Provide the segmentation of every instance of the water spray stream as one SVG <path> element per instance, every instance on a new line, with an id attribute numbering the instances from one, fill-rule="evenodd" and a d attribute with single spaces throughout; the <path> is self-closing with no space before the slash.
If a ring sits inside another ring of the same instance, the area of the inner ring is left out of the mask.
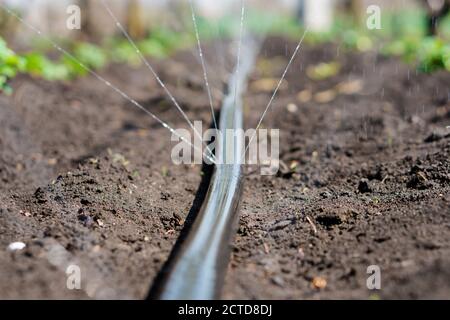
<path id="1" fill-rule="evenodd" d="M 272 95 L 270 100 L 265 109 L 258 123 L 256 128 L 247 145 L 243 154 L 242 164 L 245 159 L 246 154 L 262 123 L 267 113 L 276 97 L 277 94 L 283 82 L 292 63 L 297 55 L 306 36 L 308 32 L 308 29 L 305 29 L 304 33 L 296 47 L 293 54 L 290 59 Z"/>
<path id="2" fill-rule="evenodd" d="M 197 43 L 200 58 L 203 71 L 203 75 L 207 92 L 211 110 L 214 126 L 216 130 L 218 129 L 212 98 L 211 90 L 208 78 L 207 70 L 202 48 L 200 38 L 197 21 L 195 13 L 194 4 L 193 6 L 192 0 L 189 0 L 190 7 L 192 16 Z"/>
<path id="3" fill-rule="evenodd" d="M 210 157 L 215 159 L 214 154 L 204 140 L 202 136 L 195 127 L 181 107 L 173 95 L 150 64 L 129 34 L 118 20 L 110 8 L 107 4 L 105 0 L 100 0 L 108 13 L 114 21 L 117 27 L 123 34 L 127 39 L 134 49 L 141 60 L 147 67 L 153 75 L 158 83 L 163 89 L 174 105 L 178 110 L 192 129 L 197 136 L 202 142 L 208 152 Z"/>
<path id="4" fill-rule="evenodd" d="M 241 13 L 240 26 L 240 30 L 238 48 L 237 59 L 235 75 L 236 79 L 239 79 L 240 59 L 241 55 L 242 43 L 244 24 L 245 16 L 245 0 L 242 0 L 241 5 Z M 234 104 L 238 103 L 237 102 L 238 90 L 238 86 L 239 82 L 237 81 L 236 80 L 234 91 Z"/>
<path id="5" fill-rule="evenodd" d="M 14 17 L 24 25 L 31 30 L 37 34 L 42 38 L 51 44 L 56 50 L 60 52 L 96 78 L 110 88 L 120 95 L 126 100 L 136 107 L 141 110 L 171 132 L 171 133 L 196 150 L 202 153 L 202 150 L 200 149 L 185 138 L 177 133 L 170 125 L 162 120 L 154 114 L 146 109 L 142 105 L 132 98 L 121 89 L 114 85 L 80 61 L 70 53 L 44 34 L 38 29 L 25 21 L 19 16 L 11 10 L 4 5 L 0 3 L 0 7 L 6 11 L 10 15 Z M 213 163 L 215 163 L 215 159 L 207 155 L 207 159 Z"/>
<path id="6" fill-rule="evenodd" d="M 219 298 L 229 257 L 229 244 L 234 232 L 233 228 L 237 215 L 242 187 L 242 166 L 239 161 L 243 152 L 243 141 L 228 137 L 225 133 L 218 141 L 216 153 L 218 164 L 215 168 L 205 200 L 195 220 L 187 237 L 180 245 L 178 250 L 174 251 L 172 257 L 166 265 L 164 276 L 151 290 L 150 297 L 167 300 L 185 299 L 190 300 L 201 300 Z M 243 130 L 243 106 L 242 95 L 246 89 L 247 78 L 254 66 L 259 49 L 259 43 L 254 39 L 248 38 L 243 46 L 241 71 L 238 75 L 233 73 L 229 79 L 228 92 L 223 102 L 219 124 L 220 130 Z M 233 90 L 238 86 L 237 99 Z M 230 162 L 225 161 L 231 156 Z"/>

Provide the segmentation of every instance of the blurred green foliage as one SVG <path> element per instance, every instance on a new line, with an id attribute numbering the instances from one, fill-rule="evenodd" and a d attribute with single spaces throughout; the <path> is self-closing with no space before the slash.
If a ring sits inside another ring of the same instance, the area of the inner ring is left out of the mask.
<path id="1" fill-rule="evenodd" d="M 316 33 L 309 32 L 305 39 L 306 44 L 313 45 L 330 42 L 342 44 L 344 49 L 361 51 L 376 50 L 385 55 L 399 56 L 407 62 L 417 65 L 418 69 L 423 72 L 431 72 L 441 69 L 450 70 L 450 15 L 440 21 L 439 37 L 430 37 L 426 36 L 427 26 L 427 17 L 425 11 L 417 9 L 413 10 L 406 9 L 400 12 L 394 13 L 385 12 L 382 16 L 382 30 L 369 30 L 365 25 L 357 26 L 352 19 L 345 15 L 337 15 L 333 26 L 328 32 Z M 271 35 L 280 35 L 287 36 L 297 41 L 302 36 L 304 29 L 295 18 L 289 18 L 275 14 L 255 12 L 249 12 L 247 19 L 247 24 L 250 30 L 257 33 L 263 33 Z"/>
<path id="2" fill-rule="evenodd" d="M 442 20 L 440 26 L 440 37 L 426 37 L 426 13 L 420 10 L 405 10 L 400 13 L 384 13 L 382 17 L 382 30 L 369 30 L 364 26 L 357 26 L 348 16 L 338 15 L 332 29 L 323 33 L 308 33 L 304 41 L 311 45 L 327 42 L 341 43 L 344 48 L 361 51 L 376 50 L 385 55 L 399 56 L 407 62 L 416 64 L 420 71 L 427 72 L 443 69 L 450 71 L 450 16 Z M 39 41 L 33 44 L 34 51 L 19 56 L 8 48 L 4 40 L 0 38 L 0 91 L 8 94 L 12 91 L 7 82 L 19 73 L 26 73 L 49 80 L 69 80 L 86 74 L 87 70 L 72 58 L 65 56 L 49 59 L 47 53 L 53 48 L 46 43 Z M 68 44 L 69 50 L 77 60 L 90 69 L 100 70 L 110 63 L 127 63 L 134 66 L 139 66 L 141 61 L 134 48 L 125 38 L 113 37 L 106 40 L 99 45 L 84 42 Z M 192 47 L 195 42 L 195 35 L 190 27 L 179 33 L 164 27 L 151 31 L 148 37 L 135 43 L 143 55 L 159 59 L 164 58 L 177 50 Z M 278 35 L 298 40 L 305 30 L 294 17 L 288 17 L 274 13 L 249 10 L 245 22 L 246 29 L 256 34 L 265 35 Z M 203 41 L 221 38 L 232 38 L 239 33 L 240 25 L 239 16 L 228 15 L 213 21 L 198 16 L 198 29 Z"/>
<path id="3" fill-rule="evenodd" d="M 37 53 L 29 53 L 23 56 L 24 60 L 25 58 L 26 66 L 25 71 L 30 74 L 34 76 L 41 76 L 48 80 L 63 80 L 69 78 L 69 70 L 64 64 L 56 63 L 50 60 L 44 55 Z"/>
<path id="4" fill-rule="evenodd" d="M 430 37 L 418 38 L 408 37 L 403 39 L 397 40 L 384 47 L 382 52 L 386 55 L 393 55 L 401 57 L 407 62 L 417 64 L 419 70 L 423 72 L 432 72 L 441 69 L 445 69 L 450 72 L 450 44 L 442 39 L 435 37 Z"/>
<path id="5" fill-rule="evenodd" d="M 18 55 L 8 48 L 6 42 L 0 37 L 0 91 L 10 94 L 12 90 L 8 84 L 8 80 L 16 76 L 20 72 L 24 71 L 26 66 L 26 62 L 24 58 Z"/>
<path id="6" fill-rule="evenodd" d="M 324 80 L 332 77 L 339 73 L 339 71 L 341 67 L 339 63 L 335 62 L 332 62 L 328 63 L 320 63 L 317 65 L 313 66 L 309 66 L 307 70 L 307 73 L 310 78 L 314 80 Z"/>
<path id="7" fill-rule="evenodd" d="M 194 39 L 192 35 L 184 32 L 175 32 L 166 28 L 160 28 L 152 31 L 150 37 L 136 42 L 136 45 L 142 53 L 143 55 L 155 58 L 161 59 L 166 57 L 177 50 L 189 47 L 192 45 Z M 111 38 L 106 40 L 102 46 L 108 50 L 111 61 L 121 63 L 128 63 L 135 66 L 140 65 L 141 61 L 140 57 L 136 53 L 135 48 L 131 45 L 127 39 L 119 38 Z"/>
<path id="8" fill-rule="evenodd" d="M 13 91 L 7 83 L 19 73 L 26 73 L 36 77 L 41 77 L 49 81 L 62 80 L 68 80 L 88 74 L 86 67 L 95 70 L 100 70 L 112 62 L 121 63 L 127 63 L 136 66 L 140 65 L 141 61 L 134 48 L 125 38 L 111 38 L 106 40 L 100 45 L 84 42 L 69 44 L 69 50 L 74 58 L 63 55 L 54 59 L 48 58 L 47 54 L 52 47 L 36 42 L 33 46 L 34 50 L 21 55 L 15 53 L 9 48 L 4 40 L 0 36 L 0 91 L 9 94 Z M 186 33 L 177 33 L 167 29 L 162 28 L 153 31 L 148 38 L 138 41 L 136 44 L 141 51 L 143 55 L 159 59 L 164 58 L 173 52 L 179 49 L 189 47 L 194 40 L 193 36 Z"/>
<path id="9" fill-rule="evenodd" d="M 400 13 L 385 13 L 382 17 L 382 30 L 370 30 L 363 26 L 358 27 L 350 20 L 345 17 L 338 17 L 333 28 L 329 32 L 320 34 L 309 34 L 306 40 L 310 43 L 319 43 L 331 41 L 342 43 L 345 48 L 358 51 L 377 50 L 382 54 L 387 56 L 391 55 L 400 57 L 408 63 L 415 64 L 420 72 L 431 72 L 442 69 L 450 70 L 450 16 L 442 20 L 440 24 L 439 36 L 433 37 L 427 36 L 426 13 L 421 10 L 405 10 Z"/>
<path id="10" fill-rule="evenodd" d="M 417 65 L 419 71 L 424 72 L 431 72 L 442 69 L 450 71 L 450 17 L 443 19 L 440 23 L 439 36 L 431 37 L 426 34 L 427 27 L 426 24 L 426 14 L 421 11 L 406 11 L 398 15 L 389 17 L 387 33 L 388 37 L 380 51 L 385 55 L 392 55 L 400 57 L 407 62 Z"/>

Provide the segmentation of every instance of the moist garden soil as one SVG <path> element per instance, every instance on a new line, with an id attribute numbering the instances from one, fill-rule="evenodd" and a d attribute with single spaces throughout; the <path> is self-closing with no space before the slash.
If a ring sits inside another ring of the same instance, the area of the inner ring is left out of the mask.
<path id="1" fill-rule="evenodd" d="M 450 298 L 450 129 L 450 73 L 421 74 L 394 58 L 387 58 L 374 53 L 351 53 L 336 45 L 303 46 L 264 122 L 264 127 L 280 129 L 280 172 L 273 176 L 261 176 L 256 168 L 247 168 L 238 229 L 233 243 L 223 297 L 233 299 L 333 299 Z M 194 217 L 202 182 L 210 174 L 199 166 L 172 164 L 170 133 L 92 76 L 66 83 L 52 83 L 21 75 L 13 81 L 14 95 L 0 97 L 0 298 L 77 298 L 86 299 L 117 298 L 145 298 L 183 229 Z M 191 119 L 211 124 L 210 110 L 199 63 L 193 52 L 184 52 L 164 61 L 153 61 L 162 77 Z M 283 38 L 270 38 L 263 46 L 245 98 L 245 119 L 247 127 L 254 127 L 270 98 L 271 92 L 296 45 Z M 146 68 L 112 65 L 101 74 L 175 128 L 188 127 Z M 222 51 L 211 45 L 206 55 L 215 72 L 211 72 L 214 101 L 219 106 L 227 72 L 220 72 Z M 307 67 L 336 61 L 341 68 L 336 75 L 320 80 L 311 80 Z M 367 290 L 367 267 L 377 265 L 381 272 L 381 290 Z M 70 265 L 79 266 L 82 290 L 69 290 L 72 271 Z M 14 253 L 7 249 L 9 243 L 23 241 L 27 247 Z M 232 70 L 233 58 L 224 60 L 225 69 Z"/>

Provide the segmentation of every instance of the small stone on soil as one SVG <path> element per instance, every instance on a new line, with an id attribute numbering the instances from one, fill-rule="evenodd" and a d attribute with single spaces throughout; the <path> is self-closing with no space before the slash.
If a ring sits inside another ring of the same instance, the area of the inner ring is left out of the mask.
<path id="1" fill-rule="evenodd" d="M 299 248 L 298 251 L 299 257 L 300 259 L 304 259 L 305 256 L 304 251 L 302 248 Z"/>
<path id="2" fill-rule="evenodd" d="M 44 189 L 43 191 L 42 188 L 38 188 L 35 192 L 34 195 L 35 199 L 41 204 L 47 202 L 47 199 L 45 197 Z"/>
<path id="3" fill-rule="evenodd" d="M 369 183 L 368 179 L 361 179 L 358 186 L 358 189 L 360 193 L 368 193 L 372 191 L 369 185 Z"/>
<path id="4" fill-rule="evenodd" d="M 312 97 L 312 92 L 309 90 L 303 90 L 297 95 L 297 99 L 302 103 L 306 103 L 310 101 L 311 101 Z"/>
<path id="5" fill-rule="evenodd" d="M 317 93 L 314 97 L 314 99 L 317 103 L 321 103 L 323 104 L 331 102 L 336 98 L 336 92 L 333 90 L 328 90 Z"/>
<path id="6" fill-rule="evenodd" d="M 21 250 L 25 248 L 26 246 L 26 244 L 22 242 L 13 242 L 8 245 L 7 249 L 12 252 Z"/>
<path id="7" fill-rule="evenodd" d="M 270 229 L 273 231 L 281 230 L 287 227 L 292 224 L 292 220 L 286 220 L 278 222 Z"/>
<path id="8" fill-rule="evenodd" d="M 436 132 L 432 132 L 424 141 L 426 143 L 430 143 L 439 141 L 450 136 L 448 133 L 439 131 L 434 131 Z"/>
<path id="9" fill-rule="evenodd" d="M 314 279 L 312 281 L 312 286 L 317 289 L 324 289 L 327 285 L 327 280 L 321 277 L 314 277 Z"/>
<path id="10" fill-rule="evenodd" d="M 90 203 L 90 201 L 86 199 L 81 199 L 80 202 L 82 205 L 89 205 Z"/>
<path id="11" fill-rule="evenodd" d="M 337 215 L 332 214 L 328 215 L 322 215 L 317 217 L 316 220 L 319 224 L 329 229 L 333 227 L 334 226 L 342 224 L 343 223 L 342 219 Z"/>
<path id="12" fill-rule="evenodd" d="M 271 278 L 272 283 L 281 287 L 284 287 L 284 282 L 282 278 L 278 276 L 275 276 Z"/>
<path id="13" fill-rule="evenodd" d="M 83 213 L 80 213 L 78 217 L 79 221 L 81 221 L 86 227 L 87 225 L 87 227 L 92 225 L 93 221 L 92 217 L 90 217 L 90 216 Z"/>
<path id="14" fill-rule="evenodd" d="M 322 198 L 326 199 L 327 198 L 331 198 L 333 196 L 331 192 L 327 191 L 323 191 L 325 192 L 321 192 L 321 194 L 320 194 Z"/>
<path id="15" fill-rule="evenodd" d="M 296 113 L 298 110 L 298 106 L 296 104 L 292 103 L 291 103 L 287 105 L 287 108 L 288 112 L 292 113 Z"/>
<path id="16" fill-rule="evenodd" d="M 27 211 L 20 210 L 19 213 L 25 216 L 26 217 L 30 217 L 31 215 L 31 213 Z"/>

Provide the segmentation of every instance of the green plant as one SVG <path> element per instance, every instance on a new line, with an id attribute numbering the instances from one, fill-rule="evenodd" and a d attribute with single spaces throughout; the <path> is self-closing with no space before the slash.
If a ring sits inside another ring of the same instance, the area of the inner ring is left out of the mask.
<path id="1" fill-rule="evenodd" d="M 434 37 L 424 38 L 418 50 L 419 69 L 424 72 L 431 72 L 435 71 L 439 69 L 446 69 L 450 72 L 450 45 L 445 43 L 442 39 L 436 38 Z"/>
<path id="2" fill-rule="evenodd" d="M 26 73 L 36 77 L 41 77 L 49 81 L 66 80 L 86 75 L 88 72 L 79 62 L 89 69 L 97 70 L 105 67 L 108 63 L 112 62 L 128 63 L 132 65 L 139 65 L 141 61 L 134 48 L 126 39 L 120 38 L 113 38 L 104 42 L 104 48 L 91 43 L 82 42 L 80 43 L 65 44 L 72 47 L 69 50 L 74 58 L 63 55 L 55 59 L 49 59 L 46 54 L 50 47 L 37 43 L 35 45 L 41 49 L 31 51 L 23 55 L 18 55 L 8 48 L 6 42 L 0 37 L 0 91 L 9 94 L 13 91 L 7 83 L 19 73 Z M 177 49 L 185 47 L 192 44 L 193 38 L 185 33 L 177 33 L 168 29 L 157 29 L 147 38 L 136 44 L 144 55 L 159 58 L 164 58 Z"/>
<path id="3" fill-rule="evenodd" d="M 420 71 L 431 72 L 443 68 L 450 71 L 450 16 L 441 22 L 441 38 L 426 38 L 425 12 L 418 10 L 394 14 L 386 13 L 383 17 L 383 30 L 369 31 L 365 28 L 355 26 L 347 17 L 338 15 L 332 28 L 328 32 L 316 33 L 309 32 L 304 41 L 311 45 L 327 42 L 339 42 L 347 49 L 363 51 L 374 49 L 376 43 L 382 43 L 381 52 L 386 55 L 393 55 L 401 57 L 407 62 L 417 64 Z M 33 46 L 34 50 L 24 55 L 18 55 L 8 48 L 6 42 L 0 38 L 0 91 L 8 93 L 13 91 L 7 83 L 19 73 L 26 73 L 49 80 L 65 80 L 87 75 L 87 70 L 74 60 L 64 55 L 50 60 L 46 55 L 52 47 L 44 42 L 37 41 Z M 102 69 L 110 62 L 127 63 L 136 66 L 142 63 L 135 49 L 126 39 L 114 37 L 105 41 L 101 47 L 91 43 L 65 43 L 74 57 L 87 67 L 94 70 Z M 191 30 L 178 32 L 163 27 L 152 30 L 147 38 L 136 43 L 138 47 L 144 55 L 156 58 L 164 58 L 177 50 L 187 48 L 195 43 L 195 36 Z M 258 35 L 279 35 L 298 40 L 305 30 L 295 18 L 261 11 L 248 10 L 246 21 L 246 29 Z M 227 15 L 215 21 L 208 20 L 199 16 L 197 21 L 200 34 L 204 41 L 220 38 L 231 38 L 239 34 L 240 23 L 235 16 Z M 327 66 L 322 66 L 311 73 L 315 77 L 325 77 L 333 70 Z"/>
<path id="4" fill-rule="evenodd" d="M 12 90 L 8 83 L 8 81 L 16 76 L 17 74 L 25 69 L 25 60 L 21 57 L 8 48 L 5 41 L 0 37 L 0 91 L 1 91 L 7 94 L 11 94 Z"/>
<path id="5" fill-rule="evenodd" d="M 386 55 L 393 55 L 401 57 L 407 62 L 417 64 L 419 70 L 423 72 L 433 72 L 440 69 L 445 69 L 450 71 L 450 44 L 446 43 L 443 39 L 435 37 L 427 37 L 423 38 L 411 37 L 406 37 L 402 39 L 394 41 L 383 48 L 382 53 Z"/>
<path id="6" fill-rule="evenodd" d="M 75 45 L 73 52 L 75 57 L 82 63 L 86 66 L 92 69 L 102 69 L 107 63 L 108 59 L 107 55 L 103 49 L 96 45 L 89 43 L 80 43 Z"/>
<path id="7" fill-rule="evenodd" d="M 56 63 L 50 60 L 45 56 L 41 54 L 37 53 L 29 53 L 24 56 L 26 63 L 26 67 L 24 71 L 34 76 L 39 76 L 51 81 L 68 79 L 70 75 L 70 71 L 68 67 L 64 64 Z"/>
<path id="8" fill-rule="evenodd" d="M 186 32 L 177 32 L 167 28 L 158 28 L 151 31 L 149 40 L 153 40 L 154 42 L 158 42 L 161 47 L 165 49 L 167 53 L 171 52 L 175 49 L 184 48 L 189 47 L 193 42 L 193 38 L 191 34 Z"/>
<path id="9" fill-rule="evenodd" d="M 408 62 L 415 62 L 416 56 L 417 51 L 420 45 L 421 38 L 417 37 L 404 37 L 404 38 L 391 41 L 391 42 L 386 45 L 381 49 L 381 53 L 385 55 L 391 55 L 400 57 L 404 58 Z"/>
<path id="10" fill-rule="evenodd" d="M 339 72 L 341 68 L 340 64 L 336 62 L 332 62 L 328 63 L 319 63 L 318 65 L 310 66 L 307 69 L 307 73 L 310 78 L 314 80 L 323 80 L 336 76 Z"/>
<path id="11" fill-rule="evenodd" d="M 138 46 L 144 55 L 150 56 L 158 58 L 164 58 L 168 56 L 169 52 L 167 48 L 161 43 L 158 40 L 150 38 L 139 42 Z"/>

